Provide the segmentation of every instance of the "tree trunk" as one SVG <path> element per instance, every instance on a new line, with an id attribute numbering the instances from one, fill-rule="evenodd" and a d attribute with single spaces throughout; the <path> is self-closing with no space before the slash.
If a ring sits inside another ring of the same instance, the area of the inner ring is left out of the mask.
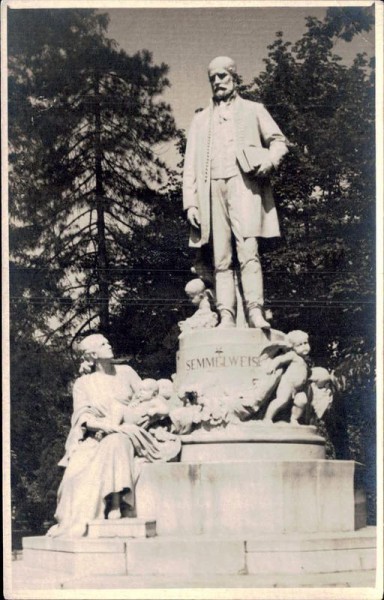
<path id="1" fill-rule="evenodd" d="M 100 329 L 107 335 L 109 331 L 109 285 L 108 256 L 106 243 L 105 228 L 104 192 L 103 183 L 102 155 L 101 134 L 101 115 L 100 100 L 99 79 L 97 78 L 95 82 L 95 169 L 96 185 L 95 189 L 96 193 L 97 231 L 97 244 L 96 267 L 97 276 L 99 291 L 99 307 Z"/>

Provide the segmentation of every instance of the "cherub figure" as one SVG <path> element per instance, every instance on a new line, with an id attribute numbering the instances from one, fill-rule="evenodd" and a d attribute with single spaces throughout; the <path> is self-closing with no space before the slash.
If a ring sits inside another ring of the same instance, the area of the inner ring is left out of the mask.
<path id="1" fill-rule="evenodd" d="M 173 382 L 169 379 L 165 379 L 165 378 L 157 381 L 158 386 L 159 390 L 159 395 L 165 399 L 165 400 L 169 400 L 173 397 L 174 393 L 174 387 Z"/>
<path id="2" fill-rule="evenodd" d="M 321 419 L 333 401 L 334 392 L 337 386 L 333 374 L 323 367 L 313 367 L 309 379 L 312 399 L 311 403 L 315 413 L 318 418 Z"/>
<path id="3" fill-rule="evenodd" d="M 286 405 L 289 401 L 293 400 L 293 403 L 290 420 L 290 424 L 297 424 L 299 419 L 302 415 L 305 407 L 308 401 L 306 390 L 306 386 L 309 376 L 309 368 L 307 362 L 307 358 L 310 351 L 310 347 L 307 333 L 299 330 L 294 330 L 287 334 L 286 338 L 288 343 L 292 349 L 284 354 L 266 360 L 265 365 L 266 371 L 270 374 L 274 373 L 280 369 L 284 369 L 276 391 L 276 396 L 269 404 L 263 421 L 265 424 L 272 423 L 274 418 L 278 411 Z"/>
<path id="4" fill-rule="evenodd" d="M 217 327 L 218 317 L 216 313 L 212 311 L 209 298 L 210 292 L 206 288 L 204 283 L 201 279 L 197 278 L 190 281 L 186 286 L 185 291 L 193 306 L 198 307 L 195 313 L 190 317 L 183 321 L 180 321 L 178 325 L 182 333 L 198 329 L 211 328 Z"/>
<path id="5" fill-rule="evenodd" d="M 145 428 L 153 424 L 156 420 L 160 420 L 169 414 L 169 408 L 164 398 L 159 395 L 159 386 L 156 380 L 149 378 L 141 380 L 137 394 L 133 400 L 127 408 L 124 420 L 128 420 L 128 413 L 134 413 L 135 415 L 140 417 L 140 425 Z"/>
<path id="6" fill-rule="evenodd" d="M 163 398 L 166 402 L 166 403 L 170 410 L 174 408 L 180 407 L 182 404 L 176 393 L 174 384 L 172 380 L 163 378 L 157 381 L 159 388 L 159 397 Z"/>

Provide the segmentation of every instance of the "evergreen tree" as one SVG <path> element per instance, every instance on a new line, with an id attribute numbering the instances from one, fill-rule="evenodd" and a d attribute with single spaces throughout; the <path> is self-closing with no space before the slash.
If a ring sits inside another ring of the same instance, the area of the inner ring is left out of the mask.
<path id="1" fill-rule="evenodd" d="M 154 66 L 150 53 L 145 50 L 130 57 L 106 37 L 108 17 L 91 10 L 9 10 L 9 105 L 11 252 L 11 400 L 12 486 L 15 523 L 40 531 L 44 521 L 53 517 L 58 483 L 62 472 L 57 466 L 68 430 L 72 402 L 69 382 L 75 378 L 76 369 L 69 356 L 68 343 L 77 331 L 94 325 L 108 333 L 111 315 L 120 308 L 120 296 L 130 284 L 132 255 L 146 251 L 148 245 L 140 231 L 152 224 L 160 189 L 169 173 L 156 154 L 156 145 L 174 136 L 174 124 L 170 109 L 159 97 L 168 84 L 166 65 Z M 136 231 L 143 244 L 139 248 L 132 240 Z"/>
<path id="2" fill-rule="evenodd" d="M 171 139 L 174 134 L 174 125 L 169 106 L 157 99 L 168 85 L 166 65 L 155 66 L 148 50 L 129 56 L 105 36 L 108 18 L 91 11 L 16 11 L 10 19 L 10 142 L 11 146 L 10 207 L 12 218 L 12 249 L 17 267 L 26 267 L 47 275 L 41 288 L 41 298 L 47 301 L 46 311 L 60 318 L 62 331 L 85 328 L 90 322 L 108 333 L 111 311 L 118 301 L 122 288 L 122 269 L 132 250 L 130 240 L 132 231 L 147 224 L 152 218 L 151 205 L 156 197 L 156 190 L 167 175 L 165 167 L 156 155 L 156 144 Z M 34 34 L 23 38 L 20 25 Z"/>

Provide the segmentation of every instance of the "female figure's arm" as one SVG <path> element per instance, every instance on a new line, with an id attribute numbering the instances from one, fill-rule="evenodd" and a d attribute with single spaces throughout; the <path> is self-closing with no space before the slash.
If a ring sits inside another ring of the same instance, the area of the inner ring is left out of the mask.
<path id="1" fill-rule="evenodd" d="M 87 386 L 88 380 L 86 375 L 76 380 L 73 389 L 74 411 L 72 419 L 72 426 L 76 427 L 85 427 L 90 431 L 94 432 L 100 430 L 104 431 L 106 433 L 111 433 L 119 430 L 118 429 L 107 416 L 99 416 L 99 411 L 93 406 L 92 397 Z"/>

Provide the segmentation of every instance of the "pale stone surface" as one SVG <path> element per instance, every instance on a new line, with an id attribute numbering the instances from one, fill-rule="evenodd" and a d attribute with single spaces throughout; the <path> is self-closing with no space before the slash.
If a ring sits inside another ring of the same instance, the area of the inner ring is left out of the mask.
<path id="1" fill-rule="evenodd" d="M 325 439 L 317 435 L 315 427 L 284 424 L 276 424 L 268 426 L 256 421 L 251 421 L 240 425 L 229 425 L 224 429 L 208 431 L 197 430 L 187 435 L 180 436 L 182 443 L 181 462 L 201 463 L 218 462 L 239 462 L 247 460 L 290 460 L 325 459 Z"/>
<path id="2" fill-rule="evenodd" d="M 87 537 L 73 538 L 66 538 L 62 537 L 52 538 L 48 536 L 23 537 L 23 550 L 29 549 L 40 550 L 49 550 L 55 552 L 57 551 L 79 553 L 95 553 L 99 552 L 108 553 L 115 553 L 124 552 L 124 542 L 118 539 L 108 540 L 91 539 Z"/>
<path id="3" fill-rule="evenodd" d="M 133 518 L 120 518 L 122 519 L 110 520 L 101 519 L 90 522 L 88 526 L 88 538 L 113 538 L 117 537 L 124 538 L 143 538 L 156 536 L 156 521 L 154 520 Z"/>
<path id="4" fill-rule="evenodd" d="M 190 588 L 267 588 L 312 587 L 316 588 L 327 587 L 354 587 L 358 588 L 367 587 L 373 588 L 375 584 L 375 570 L 313 574 L 266 574 L 222 575 L 203 574 L 196 576 L 171 574 L 173 575 L 107 575 L 75 576 L 54 572 L 48 573 L 43 569 L 26 567 L 23 560 L 19 560 L 12 563 L 12 591 L 27 590 L 62 589 L 67 590 L 92 589 L 103 590 L 114 589 L 118 590 L 125 589 L 151 588 L 155 589 Z"/>
<path id="5" fill-rule="evenodd" d="M 256 443 L 237 443 L 229 439 L 224 443 L 212 443 L 207 444 L 189 443 L 185 443 L 182 447 L 181 462 L 185 463 L 216 462 L 222 462 L 226 461 L 237 462 L 241 462 L 247 460 L 276 460 L 284 458 L 287 460 L 316 459 L 324 459 L 324 446 L 321 444 L 310 444 L 296 443 L 282 444 L 277 441 L 268 441 Z"/>
<path id="6" fill-rule="evenodd" d="M 137 508 L 139 517 L 156 517 L 158 535 L 193 535 L 204 534 L 237 535 L 241 532 L 250 535 L 266 532 L 302 532 L 353 531 L 355 526 L 354 495 L 354 461 L 293 460 L 289 461 L 259 461 L 195 464 L 183 463 L 144 465 L 137 487 Z"/>
<path id="7" fill-rule="evenodd" d="M 30 538 L 29 549 L 25 549 L 21 568 L 28 571 L 32 566 L 35 573 L 44 568 L 50 574 L 53 588 L 56 572 L 61 582 L 66 582 L 65 588 L 70 588 L 69 578 L 83 578 L 84 574 L 126 576 L 119 579 L 122 588 L 145 587 L 145 582 L 149 579 L 154 587 L 166 576 L 171 584 L 179 577 L 189 580 L 193 577 L 210 577 L 221 575 L 216 587 L 233 575 L 245 577 L 258 573 L 259 577 L 271 576 L 268 582 L 280 581 L 282 587 L 289 586 L 292 575 L 298 575 L 298 585 L 314 585 L 316 579 L 307 576 L 325 573 L 329 579 L 330 574 L 344 573 L 342 581 L 353 581 L 352 574 L 359 572 L 363 582 L 365 572 L 372 572 L 375 567 L 376 528 L 368 527 L 356 532 L 275 534 L 265 534 L 252 537 L 179 536 L 145 539 L 126 539 L 122 544 L 111 544 L 111 540 L 67 540 L 67 545 L 60 544 L 57 538 L 52 546 L 46 543 L 47 550 L 42 549 L 44 538 Z M 141 577 L 142 585 L 136 585 L 137 577 Z M 319 580 L 320 586 L 327 583 Z M 114 548 L 121 551 L 110 552 Z"/>
<path id="8" fill-rule="evenodd" d="M 251 574 L 261 573 L 299 573 L 323 573 L 373 570 L 376 566 L 376 527 L 367 527 L 357 532 L 324 534 L 325 533 L 276 536 L 265 539 L 261 537 L 246 541 L 247 561 L 247 572 Z"/>
<path id="9" fill-rule="evenodd" d="M 90 574 L 122 574 L 126 573 L 126 555 L 124 551 L 118 553 L 104 552 L 77 552 L 27 549 L 23 551 L 23 560 L 28 567 L 43 568 L 49 571 L 67 573 L 74 575 L 80 576 L 85 573 Z"/>
<path id="10" fill-rule="evenodd" d="M 376 546 L 376 527 L 368 526 L 358 531 L 346 532 L 338 532 L 294 533 L 273 535 L 260 535 L 246 540 L 246 552 L 279 551 L 286 552 L 299 550 L 303 552 L 308 551 L 331 550 L 349 550 L 357 548 L 367 548 L 374 549 Z"/>
<path id="11" fill-rule="evenodd" d="M 272 343 L 285 341 L 285 334 L 276 330 L 265 331 L 260 329 L 245 328 L 241 329 L 216 329 L 194 331 L 180 339 L 180 348 L 177 354 L 177 367 L 176 371 L 177 385 L 187 382 L 196 382 L 203 376 L 204 381 L 216 381 L 218 377 L 221 384 L 226 384 L 232 385 L 236 382 L 252 383 L 252 379 L 257 376 L 260 363 L 259 358 L 262 351 L 266 346 Z"/>
<path id="12" fill-rule="evenodd" d="M 106 573 L 115 574 L 124 574 L 126 570 L 126 547 L 124 541 L 116 539 L 91 539 L 86 537 L 69 539 L 59 537 L 53 538 L 46 536 L 23 538 L 23 561 L 26 567 L 44 568 L 48 571 L 67 573 L 79 576 L 85 573 L 94 574 Z"/>
<path id="13" fill-rule="evenodd" d="M 267 552 L 255 552 L 247 554 L 247 569 L 249 574 L 264 573 L 287 573 L 291 574 L 296 573 L 322 573 L 374 569 L 376 564 L 376 554 L 375 549 L 364 548 L 364 549 L 357 548 L 350 550 L 333 550 L 327 551 L 323 550 L 315 551 L 295 551 L 283 552 L 279 551 Z"/>
<path id="14" fill-rule="evenodd" d="M 226 540 L 224 544 L 221 539 L 189 538 L 174 537 L 170 538 L 158 538 L 147 540 L 127 540 L 127 573 L 134 575 L 157 575 L 178 573 L 183 575 L 208 574 L 237 574 L 244 571 L 245 563 L 244 541 L 240 540 Z"/>

